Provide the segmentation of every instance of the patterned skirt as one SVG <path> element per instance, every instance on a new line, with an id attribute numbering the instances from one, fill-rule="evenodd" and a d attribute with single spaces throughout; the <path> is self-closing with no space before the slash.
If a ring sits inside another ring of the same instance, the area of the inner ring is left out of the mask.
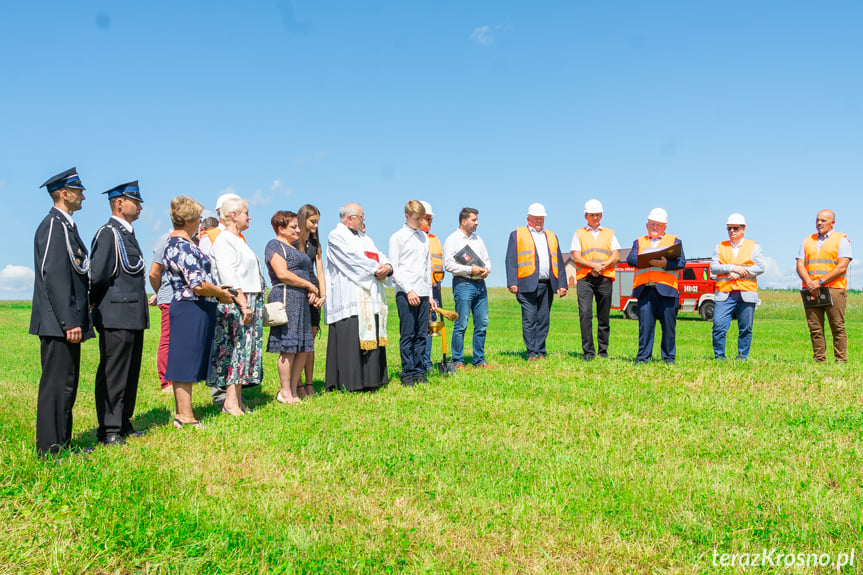
<path id="1" fill-rule="evenodd" d="M 241 385 L 248 387 L 260 385 L 263 377 L 262 347 L 263 337 L 263 311 L 264 303 L 260 293 L 246 293 L 246 297 L 253 316 L 249 325 L 242 325 L 242 315 L 238 306 L 231 304 L 218 304 L 215 330 L 210 369 L 207 379 L 207 386 L 224 388 L 230 385 Z"/>

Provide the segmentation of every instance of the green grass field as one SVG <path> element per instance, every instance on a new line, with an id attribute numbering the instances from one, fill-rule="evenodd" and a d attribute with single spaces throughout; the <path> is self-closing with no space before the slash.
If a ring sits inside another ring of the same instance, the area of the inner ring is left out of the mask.
<path id="1" fill-rule="evenodd" d="M 34 454 L 34 421 L 39 372 L 39 338 L 27 335 L 29 303 L 1 303 L 0 522 L 6 533 L 0 546 L 0 573 L 690 573 L 740 571 L 713 564 L 724 553 L 796 553 L 839 554 L 855 552 L 854 573 L 862 560 L 863 510 L 861 351 L 861 294 L 848 294 L 849 364 L 815 366 L 797 293 L 766 291 L 757 314 L 751 361 L 713 363 L 709 324 L 683 313 L 678 322 L 677 365 L 634 366 L 638 324 L 613 314 L 610 359 L 582 363 L 575 295 L 554 302 L 548 361 L 529 365 L 523 357 L 519 309 L 513 295 L 492 289 L 487 357 L 500 370 L 471 370 L 412 389 L 398 385 L 398 323 L 392 296 L 389 356 L 391 384 L 375 395 L 321 394 L 296 407 L 277 404 L 275 357 L 268 355 L 264 386 L 246 393 L 255 412 L 241 419 L 218 414 L 204 385 L 195 387 L 196 412 L 205 428 L 176 430 L 170 426 L 173 399 L 160 393 L 155 368 L 158 316 L 147 336 L 135 425 L 151 432 L 123 448 L 101 448 L 87 459 L 70 455 L 59 465 L 38 460 Z M 95 444 L 93 385 L 99 349 L 93 340 L 83 347 L 81 384 L 75 409 L 74 445 Z M 836 572 L 836 568 L 789 568 L 769 565 L 758 572 Z M 317 377 L 323 385 L 325 338 L 318 340 Z"/>

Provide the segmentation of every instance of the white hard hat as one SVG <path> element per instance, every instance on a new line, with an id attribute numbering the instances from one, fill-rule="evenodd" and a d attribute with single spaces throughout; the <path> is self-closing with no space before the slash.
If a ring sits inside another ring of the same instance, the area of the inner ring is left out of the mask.
<path id="1" fill-rule="evenodd" d="M 666 210 L 659 208 L 655 208 L 650 211 L 646 219 L 656 222 L 666 224 L 668 223 L 668 216 Z"/>
<path id="2" fill-rule="evenodd" d="M 543 217 L 548 216 L 544 207 L 541 203 L 533 203 L 529 206 L 527 216 Z"/>
<path id="3" fill-rule="evenodd" d="M 217 200 L 215 210 L 219 211 L 224 202 L 229 199 L 241 199 L 241 197 L 234 193 L 225 193 L 220 196 Z"/>
<path id="4" fill-rule="evenodd" d="M 745 226 L 746 224 L 745 218 L 742 214 L 738 213 L 734 213 L 729 216 L 727 220 L 726 225 L 740 225 Z"/>
<path id="5" fill-rule="evenodd" d="M 425 210 L 425 214 L 430 216 L 434 216 L 434 213 L 433 213 L 431 204 L 425 201 L 420 201 L 420 202 L 423 206 Z"/>
<path id="6" fill-rule="evenodd" d="M 603 207 L 600 201 L 596 199 L 591 199 L 586 202 L 584 208 L 585 214 L 592 213 L 603 213 Z"/>

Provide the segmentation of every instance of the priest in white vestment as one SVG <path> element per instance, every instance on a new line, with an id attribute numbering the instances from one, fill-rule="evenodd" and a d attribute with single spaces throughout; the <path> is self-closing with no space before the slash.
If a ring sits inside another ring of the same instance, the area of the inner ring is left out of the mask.
<path id="1" fill-rule="evenodd" d="M 386 333 L 387 306 L 382 282 L 394 272 L 384 253 L 379 251 L 372 240 L 361 231 L 364 227 L 364 215 L 362 207 L 354 202 L 341 207 L 339 215 L 341 221 L 328 237 L 326 275 L 329 296 L 325 305 L 328 336 L 326 366 L 326 390 L 374 391 L 388 382 L 386 355 L 387 338 Z"/>

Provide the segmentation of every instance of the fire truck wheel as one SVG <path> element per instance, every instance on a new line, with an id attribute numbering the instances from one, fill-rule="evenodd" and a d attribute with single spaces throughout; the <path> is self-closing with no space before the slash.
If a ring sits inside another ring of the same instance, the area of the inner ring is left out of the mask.
<path id="1" fill-rule="evenodd" d="M 713 301 L 707 301 L 702 304 L 699 310 L 700 315 L 703 320 L 707 321 L 711 321 L 713 320 L 715 304 Z"/>
<path id="2" fill-rule="evenodd" d="M 638 315 L 637 304 L 634 302 L 630 302 L 623 311 L 623 314 L 626 319 L 634 320 L 638 320 Z"/>

